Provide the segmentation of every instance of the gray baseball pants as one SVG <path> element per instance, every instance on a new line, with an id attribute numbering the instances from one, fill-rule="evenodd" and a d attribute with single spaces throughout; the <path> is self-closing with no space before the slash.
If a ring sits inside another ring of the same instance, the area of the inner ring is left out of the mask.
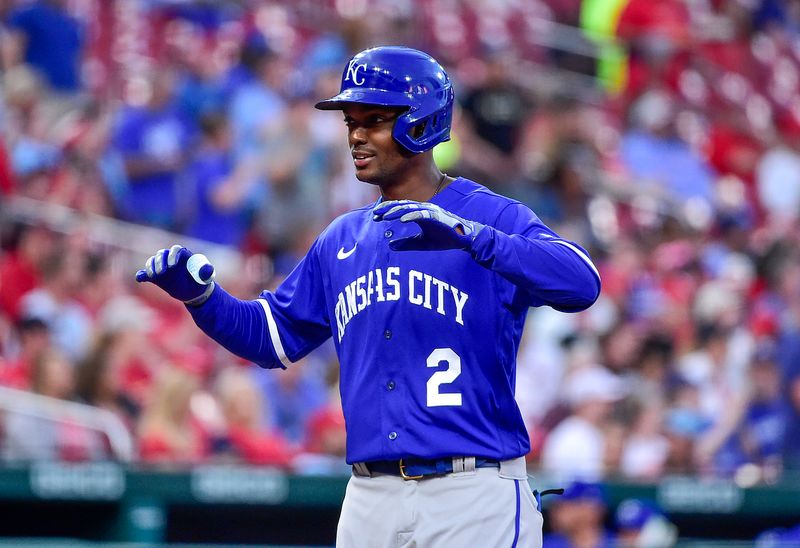
<path id="1" fill-rule="evenodd" d="M 501 462 L 500 468 L 481 468 L 418 480 L 405 480 L 398 476 L 379 474 L 364 476 L 354 473 L 348 484 L 337 531 L 337 548 L 450 548 L 541 547 L 543 519 L 528 483 L 524 458 Z"/>

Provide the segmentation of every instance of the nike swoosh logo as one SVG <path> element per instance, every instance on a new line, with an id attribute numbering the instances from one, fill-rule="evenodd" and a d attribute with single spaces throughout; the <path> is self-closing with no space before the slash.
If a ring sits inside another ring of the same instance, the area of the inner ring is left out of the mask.
<path id="1" fill-rule="evenodd" d="M 337 257 L 339 260 L 343 260 L 347 258 L 354 253 L 355 250 L 357 246 L 357 242 L 356 244 L 354 244 L 353 248 L 346 252 L 345 251 L 343 246 L 339 251 L 338 250 Z"/>

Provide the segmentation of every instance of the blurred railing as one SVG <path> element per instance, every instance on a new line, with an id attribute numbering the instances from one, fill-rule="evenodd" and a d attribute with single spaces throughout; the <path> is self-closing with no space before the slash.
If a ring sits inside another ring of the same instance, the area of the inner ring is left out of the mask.
<path id="1" fill-rule="evenodd" d="M 133 455 L 133 442 L 130 434 L 120 419 L 110 411 L 84 404 L 56 399 L 25 391 L 0 386 L 0 410 L 50 421 L 62 424 L 73 424 L 94 431 L 102 433 L 107 437 L 113 456 L 118 460 L 124 462 L 131 462 Z M 37 435 L 34 431 L 28 435 Z"/>
<path id="2" fill-rule="evenodd" d="M 94 244 L 124 252 L 125 268 L 129 270 L 132 279 L 135 269 L 141 268 L 148 257 L 158 250 L 179 243 L 194 251 L 201 251 L 210 257 L 214 264 L 217 276 L 222 278 L 241 272 L 243 261 L 242 254 L 234 248 L 193 238 L 180 234 L 90 213 L 84 213 L 62 205 L 19 196 L 15 196 L 0 204 L 0 223 L 4 224 L 13 221 L 34 225 L 41 225 L 61 234 L 71 234 L 82 233 Z"/>

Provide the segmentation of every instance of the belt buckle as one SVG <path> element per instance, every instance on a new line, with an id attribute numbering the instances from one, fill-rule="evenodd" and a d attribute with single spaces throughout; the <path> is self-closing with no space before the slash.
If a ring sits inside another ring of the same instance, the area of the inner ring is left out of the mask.
<path id="1" fill-rule="evenodd" d="M 412 480 L 417 480 L 422 479 L 425 475 L 417 475 L 411 476 L 406 474 L 405 471 L 406 465 L 403 464 L 403 460 L 402 457 L 399 461 L 399 467 L 400 475 L 405 481 Z"/>

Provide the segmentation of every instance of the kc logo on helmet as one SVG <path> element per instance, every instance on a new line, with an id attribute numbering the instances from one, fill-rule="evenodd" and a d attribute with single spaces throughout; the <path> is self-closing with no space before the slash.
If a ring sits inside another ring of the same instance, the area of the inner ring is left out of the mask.
<path id="1" fill-rule="evenodd" d="M 367 63 L 363 63 L 357 64 L 356 59 L 352 59 L 349 63 L 346 73 L 345 81 L 352 80 L 353 83 L 360 86 L 364 84 L 365 80 L 364 74 L 359 79 L 359 70 L 366 72 L 367 68 Z"/>

